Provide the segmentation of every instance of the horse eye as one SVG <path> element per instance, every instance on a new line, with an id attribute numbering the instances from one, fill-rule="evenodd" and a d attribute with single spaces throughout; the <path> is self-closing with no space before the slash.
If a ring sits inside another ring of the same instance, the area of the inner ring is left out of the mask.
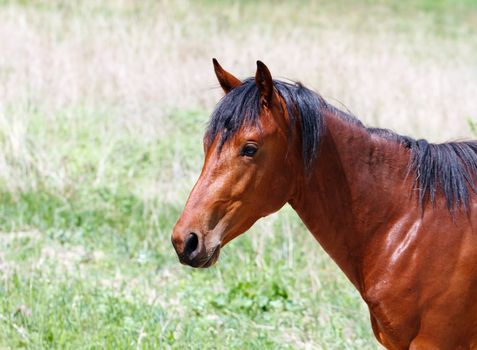
<path id="1" fill-rule="evenodd" d="M 242 149 L 240 153 L 242 156 L 253 157 L 257 151 L 259 149 L 254 145 L 250 144 L 246 144 Z"/>

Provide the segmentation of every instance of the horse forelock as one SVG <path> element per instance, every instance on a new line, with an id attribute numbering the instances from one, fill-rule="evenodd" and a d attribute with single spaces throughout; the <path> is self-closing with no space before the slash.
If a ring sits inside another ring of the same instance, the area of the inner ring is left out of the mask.
<path id="1" fill-rule="evenodd" d="M 329 106 L 321 96 L 298 83 L 291 83 L 274 80 L 274 85 L 287 110 L 290 130 L 300 125 L 303 159 L 306 168 L 310 169 L 316 157 L 321 137 L 324 127 L 324 119 L 322 113 Z M 259 90 L 253 78 L 248 78 L 239 86 L 233 89 L 220 100 L 211 116 L 206 132 L 205 139 L 208 147 L 216 137 L 220 137 L 219 149 L 235 134 L 245 125 L 259 126 L 261 110 Z"/>

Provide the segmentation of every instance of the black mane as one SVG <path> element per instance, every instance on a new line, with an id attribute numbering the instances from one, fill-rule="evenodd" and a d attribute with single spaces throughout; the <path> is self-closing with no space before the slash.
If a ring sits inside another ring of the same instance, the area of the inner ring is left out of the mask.
<path id="1" fill-rule="evenodd" d="M 440 144 L 432 144 L 424 140 L 416 140 L 410 137 L 400 135 L 387 129 L 375 128 L 367 128 L 356 118 L 330 105 L 318 94 L 308 89 L 299 83 L 290 83 L 274 80 L 274 85 L 285 102 L 292 124 L 299 123 L 302 137 L 303 160 L 306 169 L 310 170 L 316 158 L 324 128 L 323 112 L 330 111 L 354 125 L 364 128 L 370 133 L 401 144 L 411 150 L 410 170 L 415 173 L 415 180 L 414 184 L 419 194 L 419 202 L 422 208 L 429 201 L 434 205 L 437 193 L 442 193 L 446 199 L 447 208 L 452 211 L 457 208 L 468 209 L 470 198 L 470 191 L 477 193 L 475 182 L 477 178 L 477 142 L 452 142 Z M 205 139 L 209 145 L 220 134 L 219 149 L 243 126 L 248 125 L 259 126 L 260 107 L 259 98 L 259 91 L 253 78 L 248 78 L 240 85 L 229 92 L 218 104 L 212 115 L 207 128 Z M 291 124 L 290 131 L 295 130 Z"/>

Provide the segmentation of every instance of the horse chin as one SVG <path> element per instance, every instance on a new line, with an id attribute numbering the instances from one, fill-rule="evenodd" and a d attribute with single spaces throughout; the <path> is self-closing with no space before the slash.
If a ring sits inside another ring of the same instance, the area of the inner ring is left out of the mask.
<path id="1" fill-rule="evenodd" d="M 203 268 L 207 268 L 210 267 L 215 264 L 218 260 L 220 253 L 220 244 L 213 249 L 213 250 L 206 262 L 201 266 L 199 267 Z"/>

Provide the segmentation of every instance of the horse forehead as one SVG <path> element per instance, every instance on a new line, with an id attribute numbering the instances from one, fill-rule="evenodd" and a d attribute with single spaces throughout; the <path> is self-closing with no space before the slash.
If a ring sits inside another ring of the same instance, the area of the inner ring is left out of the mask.
<path id="1" fill-rule="evenodd" d="M 253 141 L 260 142 L 266 139 L 271 139 L 275 137 L 280 135 L 280 127 L 275 121 L 271 120 L 266 120 L 269 118 L 263 118 L 255 125 L 251 125 L 245 126 L 236 132 L 230 140 L 232 144 L 239 144 L 245 141 Z"/>

